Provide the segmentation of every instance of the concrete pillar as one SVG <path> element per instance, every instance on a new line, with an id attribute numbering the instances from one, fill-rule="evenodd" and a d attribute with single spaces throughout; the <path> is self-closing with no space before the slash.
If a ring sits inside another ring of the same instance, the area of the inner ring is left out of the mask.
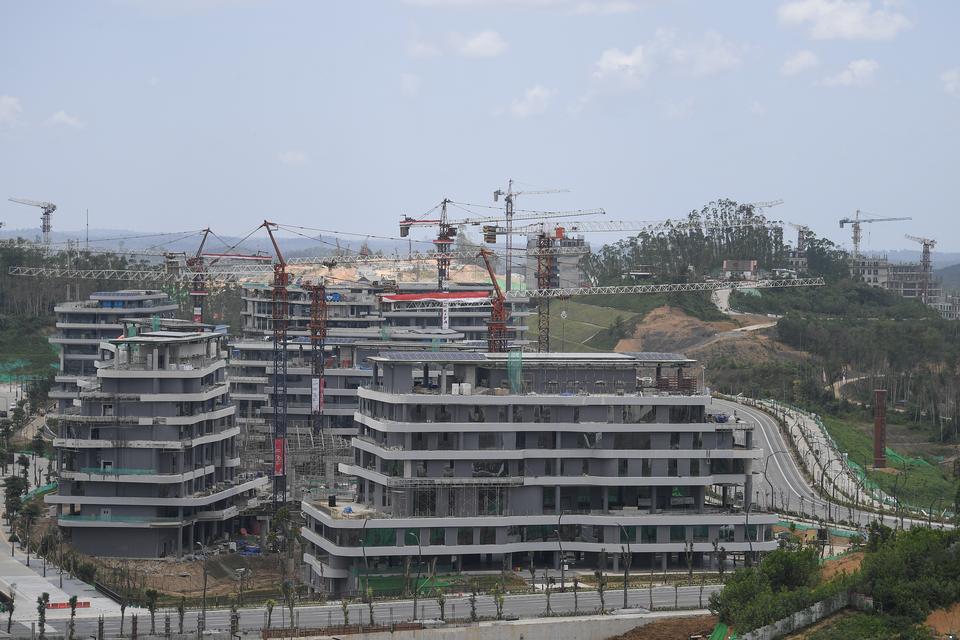
<path id="1" fill-rule="evenodd" d="M 661 569 L 662 571 L 666 571 L 667 567 L 668 555 L 667 553 L 661 553 Z"/>
<path id="2" fill-rule="evenodd" d="M 744 510 L 747 510 L 753 502 L 753 478 L 752 474 L 746 474 L 744 486 L 744 502 L 743 506 Z"/>

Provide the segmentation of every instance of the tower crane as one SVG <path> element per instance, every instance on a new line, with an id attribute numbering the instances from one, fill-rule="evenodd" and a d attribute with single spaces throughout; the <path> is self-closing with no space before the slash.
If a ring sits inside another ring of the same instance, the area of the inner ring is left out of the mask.
<path id="1" fill-rule="evenodd" d="M 440 204 L 440 216 L 436 219 L 415 219 L 406 215 L 400 220 L 400 238 L 408 237 L 411 228 L 422 226 L 438 226 L 437 238 L 433 241 L 435 245 L 435 257 L 438 269 L 438 287 L 442 291 L 449 272 L 451 250 L 459 227 L 469 225 L 480 225 L 486 223 L 507 221 L 508 227 L 513 219 L 530 219 L 561 218 L 572 216 L 602 215 L 606 212 L 602 209 L 559 212 L 524 212 L 519 215 L 514 215 L 513 210 L 512 199 L 508 201 L 506 219 L 504 215 L 476 217 L 451 221 L 448 217 L 448 204 L 458 204 L 445 197 Z M 510 255 L 512 245 L 508 242 L 507 255 Z M 470 251 L 471 257 L 478 257 Z M 508 275 L 510 270 L 508 265 Z"/>
<path id="2" fill-rule="evenodd" d="M 505 289 L 510 292 L 512 285 L 512 264 L 513 242 L 512 236 L 514 216 L 514 206 L 515 198 L 520 195 L 536 195 L 562 193 L 570 192 L 568 189 L 549 189 L 518 191 L 513 190 L 513 179 L 509 179 L 506 191 L 499 189 L 493 192 L 494 202 L 498 202 L 500 197 L 504 197 L 506 226 L 507 231 L 505 253 Z"/>
<path id="3" fill-rule="evenodd" d="M 58 207 L 54 204 L 49 202 L 10 197 L 8 200 L 15 203 L 38 207 L 42 209 L 41 224 L 41 230 L 44 245 L 50 246 L 50 236 L 52 228 L 51 221 L 52 214 Z"/>
<path id="4" fill-rule="evenodd" d="M 839 220 L 841 230 L 846 223 L 852 225 L 853 258 L 860 258 L 860 244 L 862 235 L 861 224 L 871 223 L 895 221 L 905 221 L 912 220 L 912 217 L 902 217 L 870 218 L 861 216 L 862 213 L 867 213 L 857 209 L 853 218 L 846 217 Z"/>
<path id="5" fill-rule="evenodd" d="M 492 252 L 483 246 L 477 255 L 482 258 L 494 288 L 493 295 L 490 299 L 491 303 L 491 313 L 488 325 L 488 350 L 493 353 L 505 352 L 507 348 L 506 322 L 507 318 L 504 293 L 499 284 L 490 259 Z"/>
<path id="6" fill-rule="evenodd" d="M 272 288 L 273 354 L 273 429 L 274 451 L 273 486 L 273 506 L 275 511 L 286 502 L 287 400 L 288 355 L 287 350 L 288 290 L 289 279 L 286 262 L 274 233 L 277 224 L 265 220 L 261 225 L 267 232 L 274 249 L 276 261 L 273 266 L 274 274 Z"/>
<path id="7" fill-rule="evenodd" d="M 508 239 L 514 234 L 536 235 L 537 241 L 536 257 L 537 261 L 537 289 L 550 289 L 554 263 L 554 256 L 551 251 L 557 241 L 562 240 L 569 232 L 630 232 L 649 231 L 671 221 L 621 221 L 575 221 L 551 226 L 544 222 L 513 228 L 485 225 L 483 229 L 485 242 L 495 242 L 497 235 L 506 235 Z M 537 306 L 538 352 L 549 352 L 550 321 L 550 297 L 544 296 L 535 298 Z M 772 224 L 758 219 L 757 221 L 734 225 L 699 224 L 681 223 L 677 228 L 682 229 L 686 227 L 707 228 L 764 227 Z"/>
<path id="8" fill-rule="evenodd" d="M 906 234 L 904 238 L 920 243 L 922 247 L 921 268 L 921 301 L 925 304 L 930 304 L 929 293 L 932 270 L 931 250 L 936 246 L 937 240 Z"/>

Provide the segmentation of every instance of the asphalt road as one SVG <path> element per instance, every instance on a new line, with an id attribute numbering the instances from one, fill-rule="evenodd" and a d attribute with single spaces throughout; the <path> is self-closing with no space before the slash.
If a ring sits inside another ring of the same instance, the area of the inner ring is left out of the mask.
<path id="1" fill-rule="evenodd" d="M 661 609 L 674 608 L 676 599 L 680 609 L 697 609 L 706 607 L 710 594 L 720 587 L 708 585 L 702 589 L 698 585 L 678 587 L 654 587 L 652 601 L 654 608 Z M 300 628 L 315 628 L 341 624 L 344 620 L 341 604 L 295 607 L 295 621 Z M 504 597 L 504 616 L 531 618 L 541 616 L 546 611 L 546 596 L 540 593 Z M 374 603 L 374 619 L 378 623 L 409 621 L 413 616 L 413 600 Z M 264 607 L 243 608 L 239 613 L 241 629 L 261 629 L 267 624 Z M 470 617 L 470 597 L 448 597 L 445 604 L 445 618 L 465 619 Z M 230 630 L 229 609 L 208 610 L 206 630 Z M 578 613 L 596 612 L 600 605 L 598 592 L 581 590 L 576 598 Z M 551 594 L 551 611 L 559 613 L 574 613 L 574 593 L 568 592 Z M 628 608 L 649 610 L 651 606 L 650 589 L 630 589 L 628 593 Z M 417 601 L 417 619 L 439 619 L 439 607 L 434 597 Z M 476 609 L 478 617 L 491 618 L 496 617 L 496 604 L 490 595 L 477 595 Z M 76 638 L 97 636 L 97 619 L 77 618 L 76 623 Z M 369 609 L 365 603 L 349 604 L 349 623 L 369 622 Z M 604 607 L 610 611 L 623 607 L 623 590 L 606 590 Z M 157 611 L 156 622 L 158 633 L 163 633 L 165 616 L 169 614 L 172 631 L 178 632 L 178 617 L 174 610 Z M 273 612 L 271 627 L 289 627 L 289 612 L 278 603 Z M 188 632 L 197 630 L 199 612 L 191 609 L 185 616 L 184 630 Z M 120 617 L 105 618 L 105 632 L 106 636 L 119 635 Z M 138 615 L 138 634 L 146 635 L 150 627 L 149 615 Z M 68 623 L 64 620 L 48 622 L 48 632 L 64 632 Z M 16 622 L 13 629 L 14 635 L 29 633 L 29 624 L 18 627 Z M 131 622 L 128 614 L 124 622 L 124 632 L 129 635 Z"/>
<path id="2" fill-rule="evenodd" d="M 772 452 L 782 450 L 791 451 L 774 418 L 761 410 L 725 400 L 714 400 L 715 404 L 732 416 L 735 410 L 739 418 L 755 425 L 754 445 L 764 450 L 764 455 L 759 461 L 759 475 L 755 476 L 754 490 L 760 492 L 761 502 L 765 503 L 771 484 L 776 497 L 774 504 L 780 505 L 782 491 L 783 501 L 789 511 L 801 512 L 814 519 L 827 519 L 829 514 L 834 520 L 841 519 L 853 521 L 862 527 L 878 517 L 875 513 L 846 506 L 828 505 L 808 483 L 792 454 L 780 454 L 767 457 Z M 903 527 L 926 525 L 927 522 L 904 517 Z M 883 523 L 892 527 L 898 524 L 898 519 L 890 515 L 882 517 Z M 762 473 L 766 465 L 766 478 Z"/>

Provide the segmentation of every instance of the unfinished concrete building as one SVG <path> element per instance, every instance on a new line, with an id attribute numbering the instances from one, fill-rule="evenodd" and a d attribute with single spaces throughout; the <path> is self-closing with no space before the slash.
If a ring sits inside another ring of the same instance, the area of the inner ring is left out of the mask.
<path id="1" fill-rule="evenodd" d="M 374 371 L 368 384 L 359 390 L 358 435 L 352 439 L 353 461 L 342 469 L 357 479 L 356 494 L 301 502 L 306 524 L 302 531 L 311 586 L 334 594 L 358 590 L 358 575 L 399 572 L 406 563 L 422 561 L 439 573 L 468 570 L 500 570 L 534 563 L 538 566 L 595 568 L 606 558 L 604 569 L 616 569 L 627 541 L 635 569 L 685 566 L 685 550 L 692 549 L 697 567 L 711 564 L 715 541 L 734 554 L 775 549 L 771 528 L 778 518 L 774 514 L 750 513 L 748 526 L 736 495 L 752 496 L 752 475 L 761 452 L 753 446 L 751 429 L 736 423 L 714 421 L 696 363 L 676 354 L 522 354 L 385 352 L 370 359 Z"/>
<path id="2" fill-rule="evenodd" d="M 80 379 L 80 406 L 70 408 L 56 416 L 58 436 L 55 440 L 60 493 L 46 496 L 46 502 L 57 506 L 57 523 L 77 550 L 96 556 L 145 557 L 179 556 L 192 552 L 197 542 L 205 543 L 238 532 L 244 511 L 258 506 L 258 490 L 268 485 L 270 478 L 241 472 L 235 413 L 226 382 L 226 336 L 185 321 L 161 321 L 161 328 L 131 321 L 124 336 L 101 343 L 95 378 Z"/>
<path id="3" fill-rule="evenodd" d="M 95 363 L 99 356 L 99 346 L 101 342 L 122 335 L 123 328 L 120 318 L 172 318 L 178 308 L 165 292 L 154 290 L 122 290 L 107 292 L 97 292 L 90 295 L 88 300 L 66 302 L 55 306 L 57 332 L 49 337 L 49 342 L 59 348 L 59 367 L 49 398 L 57 400 L 61 410 L 77 399 L 79 390 L 76 384 L 77 379 L 96 375 Z"/>

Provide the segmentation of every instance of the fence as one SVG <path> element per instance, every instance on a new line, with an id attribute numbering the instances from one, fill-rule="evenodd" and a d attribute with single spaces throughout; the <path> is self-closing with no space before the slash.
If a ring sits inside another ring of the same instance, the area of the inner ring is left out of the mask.
<path id="1" fill-rule="evenodd" d="M 851 607 L 863 611 L 873 611 L 873 599 L 860 594 L 844 592 L 816 603 L 791 615 L 771 624 L 738 636 L 738 640 L 774 640 L 814 624 L 840 610 L 847 607 Z"/>

